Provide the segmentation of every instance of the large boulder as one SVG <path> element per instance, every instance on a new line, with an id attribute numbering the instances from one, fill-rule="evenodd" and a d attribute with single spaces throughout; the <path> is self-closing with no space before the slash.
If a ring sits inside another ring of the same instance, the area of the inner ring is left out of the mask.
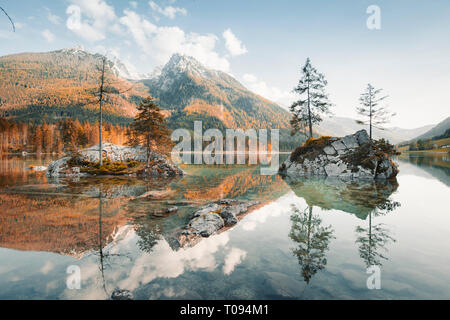
<path id="1" fill-rule="evenodd" d="M 197 209 L 192 215 L 186 225 L 182 228 L 178 228 L 169 233 L 165 237 L 172 249 L 177 250 L 184 247 L 196 245 L 201 239 L 210 237 L 236 225 L 248 213 L 257 208 L 259 201 L 244 201 L 224 199 L 215 202 L 206 204 Z"/>
<path id="2" fill-rule="evenodd" d="M 127 162 L 134 161 L 144 163 L 147 161 L 147 151 L 145 148 L 138 146 L 135 147 L 114 145 L 106 142 L 102 147 L 103 157 L 113 162 Z M 184 171 L 172 163 L 167 159 L 161 155 L 155 152 L 151 152 L 150 156 L 151 160 L 151 166 L 144 168 L 143 175 L 156 177 L 161 176 L 165 177 L 172 176 L 181 176 L 185 174 Z M 73 177 L 88 176 L 88 174 L 81 172 L 80 168 L 81 167 L 71 163 L 71 157 L 64 157 L 51 163 L 48 167 L 46 173 L 48 177 L 59 177 L 66 176 Z M 81 162 L 85 161 L 93 163 L 99 163 L 99 145 L 81 150 L 76 154 L 77 162 Z"/>
<path id="3" fill-rule="evenodd" d="M 312 175 L 356 179 L 389 179 L 393 178 L 399 173 L 396 164 L 390 159 L 390 155 L 393 151 L 392 146 L 383 141 L 377 141 L 372 143 L 366 131 L 362 130 L 352 135 L 341 138 L 336 138 L 324 137 L 317 139 L 309 140 L 305 145 L 298 148 L 291 154 L 290 158 L 281 165 L 279 172 L 286 175 L 306 176 Z"/>

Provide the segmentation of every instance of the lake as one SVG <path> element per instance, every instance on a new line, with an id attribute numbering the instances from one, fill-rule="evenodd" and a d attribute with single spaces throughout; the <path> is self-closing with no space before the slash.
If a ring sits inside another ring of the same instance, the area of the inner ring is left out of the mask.
<path id="1" fill-rule="evenodd" d="M 30 171 L 29 166 L 48 165 L 52 158 L 0 157 L 0 299 L 108 299 L 116 288 L 130 290 L 136 299 L 435 299 L 450 299 L 450 159 L 449 155 L 403 155 L 396 159 L 401 169 L 396 182 L 353 182 L 319 178 L 294 179 L 280 176 L 261 176 L 259 168 L 254 166 L 187 166 L 182 168 L 189 174 L 185 178 L 143 180 L 117 177 L 68 179 L 47 179 L 44 173 Z M 260 204 L 236 225 L 216 235 L 180 246 L 173 241 L 175 235 L 185 226 L 196 209 L 207 203 L 220 199 L 259 200 Z M 138 199 L 149 190 L 170 190 L 168 198 L 158 200 Z M 78 290 L 71 285 L 74 270 L 78 270 L 81 282 Z M 178 206 L 178 212 L 161 215 L 161 209 Z M 372 275 L 377 275 L 379 289 L 373 289 Z"/>

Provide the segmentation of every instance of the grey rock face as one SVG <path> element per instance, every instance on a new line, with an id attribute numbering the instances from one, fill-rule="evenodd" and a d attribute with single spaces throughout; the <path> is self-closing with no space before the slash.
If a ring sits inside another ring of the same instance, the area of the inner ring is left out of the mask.
<path id="1" fill-rule="evenodd" d="M 248 212 L 249 208 L 260 203 L 258 202 L 242 202 L 235 200 L 221 200 L 216 203 L 211 203 L 202 207 L 194 213 L 192 219 L 187 226 L 187 228 L 184 232 L 185 235 L 199 235 L 202 237 L 209 237 L 226 226 L 233 226 L 239 222 L 238 216 Z"/>
<path id="2" fill-rule="evenodd" d="M 359 147 L 359 144 L 356 136 L 354 135 L 350 136 L 347 136 L 342 139 L 343 144 L 345 145 L 347 149 L 355 149 Z"/>
<path id="3" fill-rule="evenodd" d="M 204 214 L 207 214 L 211 212 L 219 211 L 220 207 L 218 204 L 213 203 L 211 204 L 206 205 L 194 213 L 194 217 L 196 217 L 200 216 Z"/>
<path id="4" fill-rule="evenodd" d="M 336 141 L 331 144 L 334 149 L 339 153 L 339 151 L 343 151 L 347 149 L 347 148 L 343 142 L 341 141 L 343 140 L 340 140 Z"/>
<path id="5" fill-rule="evenodd" d="M 134 300 L 134 296 L 133 295 L 130 291 L 126 290 L 123 290 L 116 288 L 112 294 L 111 297 L 112 300 Z"/>
<path id="6" fill-rule="evenodd" d="M 106 143 L 102 145 L 103 155 L 108 158 L 112 161 L 134 161 L 145 162 L 147 159 L 147 153 L 146 149 L 140 146 L 133 147 L 129 146 L 122 146 L 114 145 L 110 143 Z M 99 162 L 99 144 L 86 149 L 81 150 L 80 153 L 84 159 L 88 160 L 92 162 Z"/>
<path id="7" fill-rule="evenodd" d="M 354 136 L 355 136 L 359 145 L 361 145 L 365 143 L 370 142 L 370 138 L 366 131 L 364 130 L 359 130 L 361 131 L 356 132 Z"/>
<path id="8" fill-rule="evenodd" d="M 374 158 L 370 169 L 354 163 L 349 163 L 347 157 L 352 155 L 360 146 L 371 141 L 365 130 L 361 130 L 352 135 L 347 136 L 340 139 L 336 138 L 331 138 L 328 143 L 322 150 L 318 149 L 319 155 L 314 154 L 315 158 L 311 160 L 311 156 L 298 159 L 296 161 L 286 160 L 280 168 L 280 173 L 295 176 L 300 176 L 313 175 L 344 178 L 357 179 L 388 179 L 395 176 L 398 171 L 394 164 L 389 160 L 385 160 L 378 165 L 377 160 Z"/>
<path id="9" fill-rule="evenodd" d="M 330 155 L 334 155 L 336 154 L 336 150 L 331 146 L 328 146 L 324 148 L 324 150 L 325 154 Z"/>
<path id="10" fill-rule="evenodd" d="M 210 213 L 203 213 L 194 218 L 189 224 L 189 228 L 195 232 L 203 237 L 208 237 L 210 236 L 220 229 L 224 227 L 225 223 L 218 213 L 208 212 Z"/>
<path id="11" fill-rule="evenodd" d="M 332 177 L 337 177 L 341 175 L 347 170 L 347 166 L 343 163 L 341 162 L 339 163 L 331 163 L 325 166 L 325 171 L 327 176 Z"/>
<path id="12" fill-rule="evenodd" d="M 225 226 L 232 226 L 238 223 L 238 220 L 235 213 L 232 211 L 234 210 L 226 209 L 222 211 L 221 210 L 220 215 L 225 222 Z"/>

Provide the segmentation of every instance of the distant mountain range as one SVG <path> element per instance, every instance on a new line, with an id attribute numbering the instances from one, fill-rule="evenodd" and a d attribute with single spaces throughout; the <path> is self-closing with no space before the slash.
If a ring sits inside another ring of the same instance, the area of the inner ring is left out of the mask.
<path id="1" fill-rule="evenodd" d="M 447 117 L 447 118 L 435 126 L 434 126 L 429 130 L 424 133 L 417 136 L 410 140 L 416 141 L 422 139 L 426 139 L 435 137 L 441 135 L 447 131 L 450 127 L 450 117 Z"/>
<path id="2" fill-rule="evenodd" d="M 341 117 L 334 117 L 330 118 L 325 118 L 323 122 L 319 126 L 317 131 L 322 135 L 339 136 L 345 136 L 362 129 L 369 131 L 368 126 L 357 124 L 354 119 Z M 409 140 L 423 134 L 435 126 L 433 125 L 428 125 L 419 128 L 411 129 L 406 129 L 395 127 L 388 127 L 384 130 L 381 130 L 374 128 L 373 133 L 374 138 L 377 139 L 383 138 L 389 140 L 389 142 L 395 144 Z"/>
<path id="3" fill-rule="evenodd" d="M 120 93 L 108 96 L 105 106 L 105 120 L 114 123 L 129 123 L 135 114 L 137 105 L 148 93 L 158 99 L 158 103 L 166 115 L 171 128 L 182 128 L 193 129 L 193 121 L 203 121 L 204 128 L 278 128 L 282 129 L 284 136 L 288 137 L 290 115 L 287 110 L 247 89 L 229 74 L 219 71 L 208 69 L 192 57 L 175 54 L 165 66 L 156 68 L 151 74 L 140 74 L 129 68 L 118 59 L 108 60 L 109 91 Z M 98 89 L 99 73 L 97 69 L 102 56 L 84 51 L 81 47 L 43 53 L 24 53 L 0 57 L 0 115 L 21 121 L 32 122 L 53 122 L 69 117 L 95 121 L 98 113 L 98 107 L 95 94 Z M 429 125 L 414 129 L 390 128 L 383 131 L 374 129 L 374 138 L 385 138 L 394 144 L 420 137 L 430 137 L 443 132 L 449 127 L 450 117 L 437 126 Z M 344 136 L 368 127 L 359 125 L 353 119 L 340 117 L 325 118 L 316 131 L 319 135 Z"/>

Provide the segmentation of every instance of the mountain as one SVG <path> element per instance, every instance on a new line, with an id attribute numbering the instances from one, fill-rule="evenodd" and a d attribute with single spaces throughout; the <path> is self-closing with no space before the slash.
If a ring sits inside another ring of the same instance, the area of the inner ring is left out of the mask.
<path id="1" fill-rule="evenodd" d="M 0 70 L 2 77 L 0 81 L 0 113 L 8 118 L 21 121 L 48 122 L 54 122 L 67 117 L 75 117 L 81 120 L 95 119 L 98 113 L 98 99 L 96 95 L 100 74 L 97 68 L 103 55 L 97 54 L 92 54 L 79 47 L 43 53 L 23 53 L 0 57 Z M 112 94 L 107 96 L 104 107 L 105 113 L 105 120 L 111 122 L 129 122 L 136 112 L 136 102 L 147 94 L 147 90 L 142 84 L 135 84 L 118 76 L 117 69 L 123 66 L 108 60 L 107 77 L 109 91 L 124 94 Z"/>
<path id="2" fill-rule="evenodd" d="M 111 62 L 112 62 L 112 70 L 116 76 L 127 80 L 136 81 L 144 79 L 148 79 L 153 78 L 158 71 L 158 68 L 155 68 L 154 72 L 149 74 L 144 74 L 138 73 L 132 65 L 126 64 L 116 57 L 114 57 Z"/>
<path id="3" fill-rule="evenodd" d="M 220 129 L 229 128 L 288 128 L 290 116 L 288 112 L 272 102 L 251 92 L 231 76 L 223 72 L 208 69 L 192 57 L 175 54 L 165 66 L 160 71 L 156 72 L 153 78 L 142 81 L 148 88 L 152 96 L 158 99 L 158 103 L 162 109 L 166 110 L 169 122 L 173 128 L 193 128 L 192 122 L 196 120 L 202 120 L 205 128 L 212 127 Z"/>
<path id="4" fill-rule="evenodd" d="M 324 118 L 323 122 L 318 127 L 318 132 L 322 135 L 343 137 L 365 128 L 368 132 L 368 127 L 363 125 L 357 124 L 354 119 L 342 117 L 333 117 L 331 118 Z M 428 125 L 419 128 L 411 129 L 405 129 L 396 127 L 386 128 L 386 130 L 381 130 L 374 128 L 373 133 L 374 138 L 377 139 L 383 138 L 390 141 L 391 143 L 396 144 L 413 138 L 426 132 L 431 129 L 434 125 Z"/>
<path id="5" fill-rule="evenodd" d="M 447 117 L 447 118 L 435 126 L 434 126 L 425 132 L 425 133 L 417 135 L 409 140 L 411 140 L 416 141 L 416 140 L 432 138 L 436 136 L 442 135 L 444 133 L 449 129 L 450 129 L 450 117 Z"/>

